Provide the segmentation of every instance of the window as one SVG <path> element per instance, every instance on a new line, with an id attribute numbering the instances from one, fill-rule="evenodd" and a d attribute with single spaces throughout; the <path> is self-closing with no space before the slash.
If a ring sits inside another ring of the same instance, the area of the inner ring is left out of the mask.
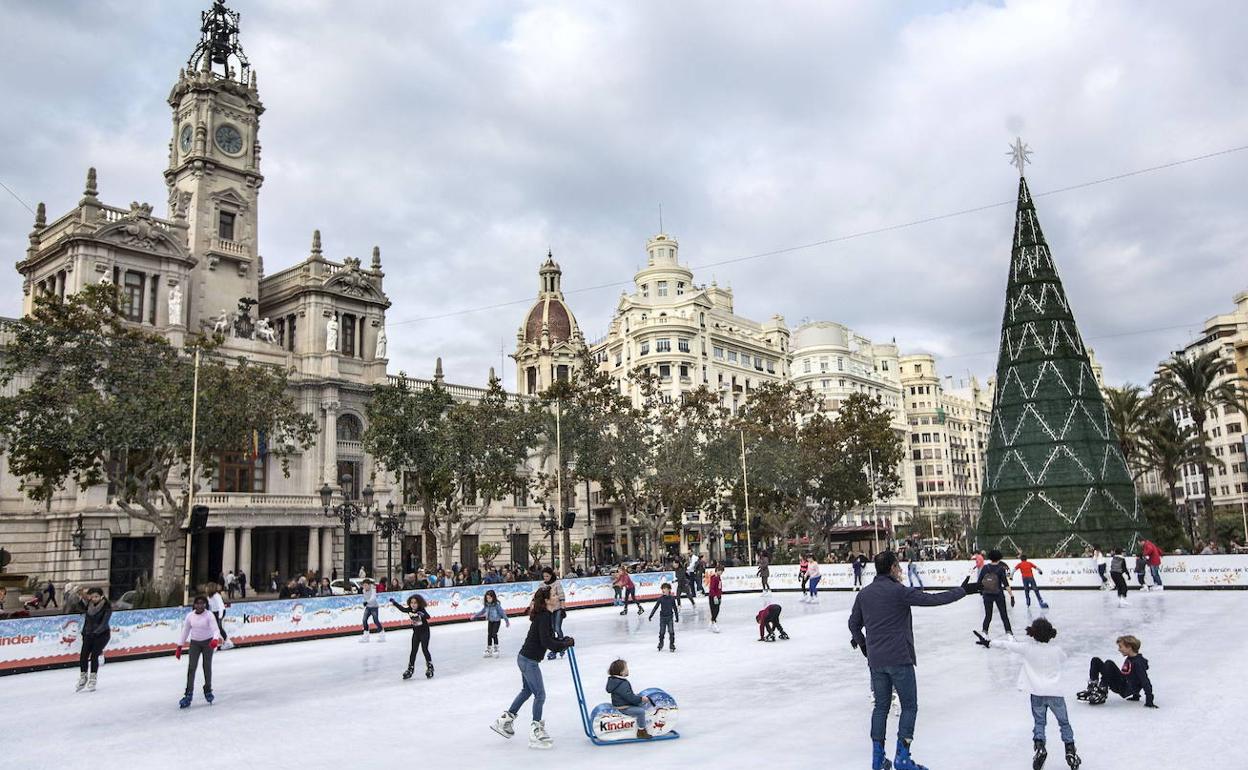
<path id="1" fill-rule="evenodd" d="M 641 288 L 642 298 L 649 298 L 649 284 L 642 284 Z M 644 314 L 642 317 L 642 321 L 646 320 L 645 319 Z"/>
<path id="2" fill-rule="evenodd" d="M 556 380 L 559 382 L 568 382 L 570 379 L 570 371 L 569 366 L 565 364 L 561 364 L 556 367 Z"/>
<path id="3" fill-rule="evenodd" d="M 682 282 L 677 282 L 676 287 L 676 296 L 682 296 L 685 292 L 685 284 L 682 280 Z"/>
<path id="4" fill-rule="evenodd" d="M 663 338 L 656 340 L 656 352 L 662 353 L 671 351 L 670 339 Z"/>
<path id="5" fill-rule="evenodd" d="M 914 373 L 916 374 L 920 374 L 922 370 L 920 364 L 915 364 L 914 367 Z"/>
<path id="6" fill-rule="evenodd" d="M 226 211 L 220 211 L 218 222 L 218 237 L 223 240 L 234 241 L 235 231 L 235 222 L 236 216 L 234 213 Z"/>
<path id="7" fill-rule="evenodd" d="M 844 365 L 843 358 L 838 356 L 837 359 L 837 371 L 844 371 Z"/>
<path id="8" fill-rule="evenodd" d="M 135 322 L 143 322 L 143 312 L 145 276 L 141 272 L 131 271 L 126 271 L 122 288 L 121 305 L 121 312 L 126 319 Z"/>
<path id="9" fill-rule="evenodd" d="M 1237 422 L 1235 423 L 1228 423 L 1226 427 L 1226 432 L 1229 434 L 1234 433 L 1238 433 L 1242 432 L 1241 424 Z"/>
<path id="10" fill-rule="evenodd" d="M 881 363 L 882 372 L 883 371 L 889 371 L 888 361 L 884 359 Z"/>
<path id="11" fill-rule="evenodd" d="M 622 352 L 617 351 L 615 355 L 615 366 L 620 366 L 622 363 Z"/>
<path id="12" fill-rule="evenodd" d="M 265 492 L 266 455 L 260 454 L 253 457 L 250 453 L 221 453 L 213 479 L 213 491 L 222 493 L 235 492 Z"/>
<path id="13" fill-rule="evenodd" d="M 690 348 L 689 339 L 682 338 L 678 340 L 678 351 L 687 353 L 690 352 Z"/>
<path id="14" fill-rule="evenodd" d="M 679 368 L 681 380 L 685 380 L 689 379 L 689 370 L 687 365 L 683 364 Z"/>
<path id="15" fill-rule="evenodd" d="M 665 380 L 670 379 L 671 373 L 671 368 L 669 364 L 659 364 L 659 377 Z"/>
<path id="16" fill-rule="evenodd" d="M 154 275 L 150 278 L 149 285 L 149 304 L 148 311 L 149 315 L 148 322 L 154 325 L 156 324 L 157 298 L 157 292 L 159 281 L 158 276 Z M 170 319 L 170 322 L 180 322 L 180 319 Z M 62 295 L 63 300 L 63 290 Z"/>
<path id="17" fill-rule="evenodd" d="M 668 297 L 668 281 L 658 281 L 656 285 L 657 287 L 657 297 Z"/>
<path id="18" fill-rule="evenodd" d="M 828 366 L 828 359 L 825 355 L 819 358 L 820 368 L 820 372 L 825 373 L 829 371 Z"/>
<path id="19" fill-rule="evenodd" d="M 353 357 L 356 353 L 356 319 L 355 315 L 343 313 L 341 316 L 341 348 L 343 355 Z"/>
<path id="20" fill-rule="evenodd" d="M 759 356 L 754 356 L 754 366 L 755 370 L 760 371 L 764 371 L 763 359 Z"/>
<path id="21" fill-rule="evenodd" d="M 920 464 L 915 464 L 915 476 L 923 476 L 923 466 Z"/>
<path id="22" fill-rule="evenodd" d="M 639 355 L 645 356 L 649 353 L 649 341 L 642 341 L 639 346 Z"/>
<path id="23" fill-rule="evenodd" d="M 518 492 L 513 493 L 513 506 L 517 508 L 527 507 L 528 503 L 527 492 L 527 488 L 521 487 Z"/>
<path id="24" fill-rule="evenodd" d="M 728 361 L 734 363 L 738 362 L 738 355 L 736 351 L 728 351 Z"/>
<path id="25" fill-rule="evenodd" d="M 337 441 L 358 442 L 362 440 L 362 436 L 363 430 L 361 421 L 357 416 L 349 413 L 343 413 L 337 418 L 336 425 L 336 431 Z"/>
<path id="26" fill-rule="evenodd" d="M 812 369 L 811 363 L 811 359 L 807 358 L 803 360 L 803 373 L 811 373 Z"/>
<path id="27" fill-rule="evenodd" d="M 769 373 L 775 373 L 775 363 L 774 359 L 767 359 L 766 368 Z"/>
<path id="28" fill-rule="evenodd" d="M 913 450 L 913 455 L 912 459 L 917 460 L 922 459 L 921 456 L 921 450 Z"/>
<path id="29" fill-rule="evenodd" d="M 713 346 L 713 352 L 714 358 L 722 360 L 725 356 L 725 350 L 723 347 Z"/>
<path id="30" fill-rule="evenodd" d="M 821 382 L 821 387 L 825 390 L 829 389 L 831 381 L 827 379 L 823 379 Z"/>

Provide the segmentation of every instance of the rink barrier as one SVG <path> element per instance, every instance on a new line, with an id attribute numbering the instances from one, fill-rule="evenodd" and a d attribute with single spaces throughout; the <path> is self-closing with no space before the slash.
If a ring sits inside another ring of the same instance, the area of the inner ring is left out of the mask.
<path id="1" fill-rule="evenodd" d="M 279 643 L 360 634 L 362 630 L 363 607 L 359 594 L 329 597 L 236 603 L 228 608 L 223 623 L 228 638 L 240 646 Z M 77 665 L 79 656 L 82 614 L 0 620 L 0 675 Z M 410 628 L 408 617 L 390 605 L 389 598 L 405 605 L 407 597 L 420 593 L 426 600 L 432 624 L 467 622 L 483 607 L 485 591 L 493 590 L 509 616 L 522 615 L 540 581 L 378 593 L 379 610 L 383 626 L 389 631 Z M 113 612 L 110 623 L 111 637 L 104 655 L 109 662 L 171 654 L 188 610 L 185 606 Z M 569 610 L 612 605 L 614 598 L 612 577 L 564 578 L 565 605 Z M 651 600 L 659 595 L 662 582 L 674 582 L 673 572 L 632 574 L 639 599 Z"/>

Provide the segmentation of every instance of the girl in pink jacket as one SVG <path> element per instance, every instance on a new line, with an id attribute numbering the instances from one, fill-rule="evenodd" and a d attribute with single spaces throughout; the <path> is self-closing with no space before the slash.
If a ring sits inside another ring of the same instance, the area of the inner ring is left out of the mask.
<path id="1" fill-rule="evenodd" d="M 197 595 L 193 601 L 193 610 L 186 615 L 175 652 L 175 659 L 181 659 L 183 648 L 189 643 L 189 661 L 186 682 L 185 694 L 179 702 L 180 708 L 188 708 L 192 701 L 197 665 L 202 656 L 204 677 L 203 694 L 210 705 L 214 699 L 211 683 L 212 672 L 211 663 L 214 652 L 220 642 L 220 631 L 214 616 L 208 612 L 208 598 L 203 595 Z"/>

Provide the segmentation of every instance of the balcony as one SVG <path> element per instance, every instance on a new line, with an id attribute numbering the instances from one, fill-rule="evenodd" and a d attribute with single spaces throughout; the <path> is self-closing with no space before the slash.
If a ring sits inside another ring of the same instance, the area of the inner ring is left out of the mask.
<path id="1" fill-rule="evenodd" d="M 206 505 L 212 510 L 227 509 L 233 510 L 254 508 L 265 509 L 310 509 L 321 510 L 322 506 L 319 495 L 266 494 L 262 493 L 226 493 L 208 492 L 195 495 L 195 503 Z"/>

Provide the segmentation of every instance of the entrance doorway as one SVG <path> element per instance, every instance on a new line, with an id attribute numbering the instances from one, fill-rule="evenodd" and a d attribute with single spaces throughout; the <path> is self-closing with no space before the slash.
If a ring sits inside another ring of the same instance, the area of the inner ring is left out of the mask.
<path id="1" fill-rule="evenodd" d="M 119 537 L 115 536 L 111 538 L 109 574 L 109 600 L 119 599 L 124 592 L 136 588 L 140 580 L 147 582 L 151 580 L 155 561 L 155 537 Z"/>

